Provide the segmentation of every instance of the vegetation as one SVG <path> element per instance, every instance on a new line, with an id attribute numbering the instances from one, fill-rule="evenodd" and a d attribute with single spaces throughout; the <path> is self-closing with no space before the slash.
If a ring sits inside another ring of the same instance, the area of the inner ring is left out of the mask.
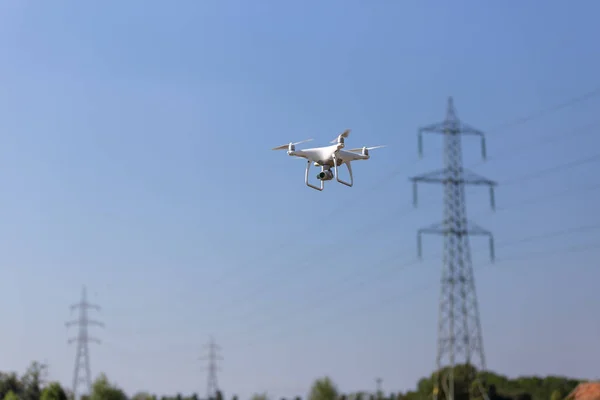
<path id="1" fill-rule="evenodd" d="M 454 371 L 455 393 L 455 400 L 483 400 L 482 390 L 488 394 L 489 400 L 563 400 L 582 381 L 558 376 L 538 377 L 520 377 L 513 379 L 491 372 L 479 372 L 467 365 L 456 366 Z M 0 400 L 63 400 L 72 399 L 72 393 L 57 382 L 45 382 L 47 366 L 34 362 L 20 378 L 16 373 L 0 373 Z M 430 400 L 436 387 L 445 387 L 442 383 L 447 370 L 442 370 L 418 381 L 415 389 L 404 393 L 342 393 L 329 377 L 324 377 L 315 381 L 307 395 L 306 400 Z M 89 396 L 82 396 L 82 400 L 126 400 L 130 398 L 118 386 L 110 382 L 105 374 L 101 374 L 94 382 Z M 140 392 L 132 396 L 131 400 L 200 400 L 196 393 L 189 396 L 178 394 L 174 396 L 158 396 L 153 394 Z M 266 393 L 252 395 L 251 400 L 273 400 Z M 215 400 L 224 400 L 223 394 L 218 392 Z M 479 384 L 475 384 L 473 379 L 477 375 Z M 289 400 L 303 400 L 300 396 Z M 233 395 L 230 400 L 238 400 L 237 396 Z"/>

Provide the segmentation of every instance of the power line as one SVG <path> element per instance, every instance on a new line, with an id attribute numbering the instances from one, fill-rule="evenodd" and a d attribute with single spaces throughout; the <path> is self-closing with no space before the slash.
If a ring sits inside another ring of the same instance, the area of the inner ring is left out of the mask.
<path id="1" fill-rule="evenodd" d="M 224 359 L 217 353 L 221 349 L 219 345 L 215 343 L 213 338 L 211 336 L 209 343 L 204 347 L 208 347 L 208 352 L 207 356 L 200 357 L 201 360 L 207 360 L 208 364 L 207 369 L 208 369 L 207 384 L 207 399 L 216 399 L 217 397 L 218 387 L 217 372 L 219 369 L 217 362 Z"/>
<path id="2" fill-rule="evenodd" d="M 589 134 L 594 132 L 591 132 L 587 129 L 600 125 L 600 121 L 595 121 L 570 131 L 548 137 L 541 138 L 524 145 L 520 143 L 516 149 L 515 146 L 510 146 L 499 153 L 503 156 L 511 156 L 523 150 L 536 145 L 550 143 L 562 138 L 569 138 L 575 135 Z M 533 116 L 522 117 L 498 127 L 494 131 L 510 128 L 523 124 L 541 116 L 545 115 L 551 111 L 556 111 L 562 108 L 576 104 L 589 99 L 599 93 L 593 91 L 565 102 L 558 105 L 552 106 L 541 111 L 531 114 Z M 385 180 L 389 180 L 405 169 L 410 165 L 416 163 L 416 160 L 403 165 L 387 176 Z M 253 287 L 253 290 L 243 297 L 248 297 L 263 291 L 269 284 L 258 287 Z M 271 277 L 278 274 L 288 273 L 287 270 L 280 269 L 270 274 Z M 491 157 L 486 157 L 487 161 L 500 159 L 497 154 Z M 360 231 L 369 228 L 362 225 L 355 230 Z M 341 203 L 341 206 L 345 207 L 352 203 L 352 201 Z M 472 165 L 471 168 L 481 165 L 484 162 L 479 162 Z M 291 246 L 292 241 L 288 240 L 283 247 L 287 246 Z M 387 216 L 376 222 L 382 222 L 388 220 Z M 234 303 L 228 303 L 227 305 L 221 306 L 221 308 L 226 308 Z M 563 166 L 557 166 L 557 171 L 566 167 Z M 331 214 L 337 213 L 340 208 L 336 208 Z M 400 216 L 408 214 L 408 209 Z M 381 182 L 371 188 L 375 189 Z M 235 302 L 239 299 L 231 298 Z M 322 248 L 330 246 L 326 244 Z M 312 230 L 308 227 L 308 231 Z M 372 224 L 370 221 L 368 225 Z M 572 166 L 566 166 L 567 168 Z"/>
<path id="3" fill-rule="evenodd" d="M 554 166 L 538 171 L 532 173 L 518 178 L 509 180 L 502 182 L 502 185 L 510 185 L 518 182 L 519 183 L 550 174 L 558 171 L 572 168 L 578 166 L 600 161 L 600 153 L 589 157 L 580 158 L 569 162 Z"/>
<path id="4" fill-rule="evenodd" d="M 504 123 L 489 131 L 492 132 L 498 132 L 513 128 L 530 122 L 534 120 L 577 104 L 587 101 L 600 95 L 600 87 L 562 102 L 514 119 Z M 365 193 L 369 193 L 378 187 L 388 182 L 393 178 L 401 174 L 410 166 L 415 164 L 419 159 L 414 159 L 395 168 L 381 180 L 373 184 Z M 255 261 L 259 261 L 264 256 L 271 256 L 275 250 L 281 250 L 287 247 L 291 247 L 297 243 L 289 238 L 282 242 L 279 246 L 269 246 L 269 249 L 263 255 L 256 257 Z M 355 202 L 354 198 L 337 205 L 335 209 L 322 218 L 326 219 L 340 213 L 341 210 L 350 206 Z M 226 270 L 215 282 L 215 287 L 226 281 L 237 269 L 234 267 Z M 313 227 L 309 224 L 302 233 L 309 233 L 313 231 Z"/>
<path id="5" fill-rule="evenodd" d="M 560 249 L 555 249 L 551 251 L 539 251 L 529 252 L 510 257 L 502 257 L 486 263 L 479 264 L 474 269 L 479 270 L 485 267 L 497 266 L 508 261 L 518 261 L 529 260 L 539 256 L 553 256 L 563 254 L 572 254 L 592 250 L 600 250 L 600 242 L 596 242 L 570 246 Z M 359 314 L 371 309 L 379 309 L 384 304 L 390 304 L 396 302 L 400 299 L 404 300 L 409 298 L 410 295 L 415 295 L 423 293 L 426 290 L 433 288 L 436 284 L 428 281 L 425 285 L 418 287 L 414 287 L 415 290 L 403 293 L 399 297 L 396 292 L 391 296 L 380 298 L 377 302 L 358 309 L 354 308 L 347 315 Z M 335 310 L 327 319 L 327 323 L 334 323 L 339 316 L 344 315 L 339 310 Z M 438 255 L 429 259 L 429 261 L 438 261 L 442 258 Z M 304 332 L 310 331 L 311 326 L 305 326 Z M 319 324 L 321 326 L 326 323 L 318 321 L 315 325 Z M 515 245 L 519 241 L 510 243 Z"/>
<path id="6" fill-rule="evenodd" d="M 570 188 L 553 194 L 544 194 L 540 197 L 514 203 L 508 206 L 503 206 L 497 209 L 499 212 L 520 205 L 536 204 L 562 195 L 585 191 L 595 190 L 600 188 L 600 184 L 596 184 L 591 186 L 574 189 Z M 522 175 L 511 179 L 505 182 L 512 184 L 530 180 L 544 175 L 550 172 L 556 172 L 570 168 L 590 161 L 589 159 L 584 159 L 585 162 L 578 160 L 552 167 L 542 173 L 538 173 Z M 371 225 L 376 228 L 389 219 L 401 217 L 407 214 L 413 209 L 411 205 L 401 212 L 395 213 L 391 215 L 386 215 L 382 218 L 366 226 L 361 226 L 348 232 L 349 239 L 348 245 L 353 240 L 359 240 L 362 238 L 356 234 L 364 230 L 370 230 Z M 263 283 L 255 286 L 253 291 L 249 292 L 242 298 L 247 299 L 265 291 L 274 282 L 263 281 Z M 307 269 L 319 267 L 319 264 L 310 263 L 310 259 L 306 259 L 300 264 L 294 267 L 295 270 L 305 272 Z M 225 306 L 219 307 L 223 309 L 236 304 L 242 299 L 233 297 Z M 278 274 L 289 278 L 291 271 L 288 269 L 280 269 Z M 279 275 L 275 272 L 271 277 Z M 332 252 L 325 256 L 332 256 Z M 595 157 L 591 161 L 596 161 Z M 305 267 L 301 269 L 298 267 Z"/>
<path id="7" fill-rule="evenodd" d="M 594 133 L 587 130 L 591 127 L 598 125 L 600 121 L 595 122 L 579 127 L 573 130 L 556 135 L 552 135 L 550 138 L 546 137 L 531 142 L 524 145 L 513 146 L 504 150 L 512 150 L 512 154 L 507 151 L 501 152 L 502 156 L 507 155 L 513 155 L 515 151 L 519 152 L 529 147 L 535 146 L 540 143 L 547 143 L 562 138 L 568 138 L 575 134 L 585 134 Z M 262 285 L 253 286 L 253 291 L 242 297 L 246 298 L 251 297 L 262 292 L 270 286 L 268 281 L 264 281 Z M 290 269 L 280 269 L 270 275 L 271 277 L 278 274 L 289 278 Z M 301 266 L 295 266 L 296 271 L 304 272 L 308 268 L 312 268 L 315 264 L 311 265 L 308 261 L 300 265 L 304 268 L 297 268 Z M 374 223 L 369 220 L 368 226 L 373 225 L 375 229 L 391 216 L 389 215 Z M 354 234 L 369 228 L 364 226 L 360 226 L 354 231 L 350 232 L 350 238 L 359 237 Z M 553 172 L 572 167 L 570 162 L 568 165 L 559 165 L 551 168 Z M 511 179 L 517 181 L 528 180 L 534 178 L 525 176 Z M 408 207 L 402 213 L 396 213 L 400 216 L 408 214 L 413 207 Z M 228 304 L 232 305 L 238 303 L 241 299 L 232 298 Z M 500 210 L 504 210 L 520 204 L 520 202 L 506 207 L 501 207 Z M 539 202 L 536 199 L 525 202 L 525 204 L 534 204 Z M 546 200 L 553 195 L 544 195 L 544 198 L 539 200 Z M 581 190 L 588 190 L 596 189 L 596 187 L 582 188 Z M 502 157 L 494 156 L 493 159 L 497 160 Z M 473 166 L 480 165 L 478 163 Z M 326 291 L 330 294 L 330 291 Z"/>
<path id="8" fill-rule="evenodd" d="M 305 304 L 304 310 L 315 308 L 321 308 L 328 300 L 337 298 L 343 293 L 347 293 L 366 285 L 368 281 L 361 281 L 351 287 L 341 287 L 342 284 L 357 276 L 353 273 L 335 281 L 337 290 L 331 291 L 323 288 L 316 291 L 323 292 L 326 296 L 317 297 L 313 296 L 307 296 L 313 301 L 309 304 Z M 600 224 L 592 224 L 554 231 L 505 242 L 495 245 L 496 249 L 516 244 L 529 242 L 545 238 L 560 236 L 567 234 L 582 232 L 600 228 Z M 399 265 L 393 261 L 400 255 L 406 253 L 408 249 L 402 249 L 395 251 L 392 255 L 387 257 L 372 265 L 370 269 L 364 272 L 372 272 L 373 269 L 377 269 L 385 264 L 392 268 L 378 271 L 377 277 L 387 279 L 385 272 L 396 272 L 417 264 L 418 260 L 413 260 Z M 517 206 L 523 205 L 539 204 L 563 195 L 565 191 L 552 194 L 546 194 L 536 199 L 530 199 L 501 208 L 500 211 L 504 211 Z M 257 321 L 256 326 L 268 326 L 270 321 L 279 322 L 283 319 L 279 317 L 273 317 L 266 320 Z M 583 187 L 578 189 L 570 190 L 571 194 L 581 191 L 596 189 L 600 188 L 600 184 L 589 187 Z M 285 316 L 287 319 L 301 315 L 302 308 L 292 312 L 288 311 Z M 251 326 L 247 333 L 253 331 L 253 326 Z M 441 252 L 438 257 L 442 256 Z"/>
<path id="9" fill-rule="evenodd" d="M 84 384 L 88 394 L 91 392 L 92 381 L 90 365 L 89 348 L 87 343 L 92 342 L 101 343 L 98 339 L 89 336 L 88 331 L 88 326 L 92 325 L 104 327 L 103 323 L 93 320 L 88 319 L 88 309 L 94 309 L 99 311 L 101 307 L 87 302 L 85 285 L 82 290 L 82 296 L 80 302 L 71 306 L 71 311 L 79 308 L 79 319 L 67 322 L 65 326 L 79 325 L 78 337 L 67 340 L 69 344 L 77 342 L 76 354 L 73 381 L 73 392 L 76 400 L 82 395 L 77 391 L 79 384 Z"/>
<path id="10" fill-rule="evenodd" d="M 594 98 L 600 96 L 600 87 L 593 90 L 565 101 L 542 109 L 524 116 L 516 118 L 514 120 L 503 123 L 488 131 L 490 133 L 497 133 L 520 126 L 547 115 Z M 389 177 L 393 177 L 402 174 L 405 168 L 397 168 L 393 174 Z M 496 159 L 496 155 L 492 157 L 487 157 L 486 160 Z M 599 121 L 597 121 L 589 125 L 596 125 L 597 125 Z M 547 140 L 548 141 L 556 139 L 556 136 Z M 514 149 L 505 149 L 513 152 L 514 152 Z M 471 167 L 479 165 L 483 163 L 478 163 Z M 591 127 L 590 126 L 586 126 L 585 128 Z M 524 146 L 520 146 L 521 149 Z"/>
<path id="11" fill-rule="evenodd" d="M 404 248 L 393 252 L 393 254 L 371 265 L 368 270 L 362 270 L 363 274 L 357 274 L 353 271 L 337 280 L 336 278 L 336 290 L 328 290 L 325 286 L 315 289 L 314 292 L 325 294 L 325 296 L 306 296 L 313 301 L 303 306 L 304 312 L 307 309 L 320 308 L 330 300 L 337 298 L 344 293 L 358 289 L 366 285 L 368 281 L 359 281 L 358 285 L 346 286 L 342 284 L 352 281 L 353 278 L 359 277 L 367 273 L 371 274 L 375 268 L 378 273 L 374 276 L 386 278 L 385 273 L 400 271 L 417 264 L 417 260 L 399 265 L 393 262 L 402 254 L 405 254 L 411 250 L 408 248 Z M 559 192 L 542 194 L 542 196 L 518 202 L 500 208 L 496 211 L 502 212 L 518 206 L 540 204 L 561 196 L 565 194 L 574 194 L 585 191 L 600 189 L 600 183 L 592 186 L 585 186 L 580 188 L 564 190 Z M 585 226 L 583 227 L 571 228 L 565 231 L 561 230 L 517 240 L 516 242 L 503 242 L 495 246 L 496 249 L 516 243 L 526 242 L 543 238 L 553 236 L 559 236 L 565 233 L 576 232 L 592 229 L 594 229 L 594 226 Z M 281 319 L 277 317 L 272 317 L 256 321 L 253 325 L 246 327 L 249 334 L 255 327 L 264 326 L 268 326 L 270 322 L 274 322 Z M 289 318 L 295 315 L 300 315 L 301 308 L 293 312 L 287 312 L 285 316 Z M 379 268 L 387 264 L 388 268 L 379 271 Z M 238 329 L 236 335 L 240 333 Z M 262 314 L 265 314 L 264 309 Z"/>
<path id="12" fill-rule="evenodd" d="M 595 190 L 600 188 L 600 184 L 594 184 L 596 185 L 581 187 L 579 188 L 563 190 L 557 193 L 544 194 L 541 196 L 535 198 L 531 198 L 524 201 L 516 202 L 499 208 L 498 211 L 504 211 L 511 208 L 522 205 L 527 205 L 538 204 L 566 194 L 574 194 L 585 191 Z M 556 166 L 550 168 L 553 172 L 557 172 L 563 169 L 571 168 L 573 163 L 569 161 L 569 163 Z M 526 181 L 537 177 L 530 177 L 528 173 L 511 179 L 516 183 L 522 181 Z M 354 233 L 357 233 L 362 230 L 367 229 L 366 227 L 359 227 L 358 229 L 350 232 L 350 239 L 357 237 Z M 309 296 L 312 300 L 317 300 L 316 304 L 321 307 L 324 299 L 320 299 Z M 337 296 L 337 292 L 328 291 L 322 290 L 333 297 Z M 336 286 L 338 287 L 348 279 L 336 281 Z M 569 136 L 571 131 L 563 133 L 563 135 L 555 135 L 554 138 L 561 136 Z M 258 321 L 257 325 L 264 325 L 264 322 Z M 264 288 L 270 285 L 260 285 L 259 288 Z M 393 216 L 388 215 L 380 222 Z M 377 264 L 383 264 L 388 258 L 379 263 Z M 285 270 L 288 277 L 290 270 Z M 408 211 L 412 209 L 411 207 L 404 211 Z M 339 292 L 348 290 L 344 288 Z M 519 150 L 524 147 L 519 146 Z M 408 213 L 406 212 L 401 214 L 404 215 Z M 302 271 L 307 270 L 304 267 Z M 310 267 L 309 263 L 306 267 Z"/>
<path id="13" fill-rule="evenodd" d="M 592 126 L 600 125 L 600 121 L 595 121 L 594 123 L 588 124 L 572 131 L 570 130 L 554 136 L 545 140 L 539 139 L 526 145 L 511 146 L 504 148 L 505 152 L 500 152 L 501 156 L 496 155 L 492 157 L 487 156 L 485 160 L 473 164 L 468 168 L 473 168 L 482 165 L 487 162 L 494 161 L 504 158 L 503 156 L 513 156 L 526 149 L 540 143 L 548 143 L 556 140 L 560 138 L 567 139 L 572 138 L 578 131 L 581 135 L 581 129 L 588 128 Z M 525 182 L 546 175 L 575 167 L 576 166 L 598 161 L 597 156 L 582 158 L 565 163 L 553 166 L 543 170 L 514 177 L 500 182 L 500 185 L 511 185 Z M 584 134 L 597 134 L 593 131 L 588 131 Z M 433 198 L 433 196 L 426 196 L 428 200 Z M 421 198 L 418 203 L 422 203 Z"/>
<path id="14" fill-rule="evenodd" d="M 551 194 L 544 193 L 540 196 L 532 197 L 532 198 L 513 203 L 512 205 L 497 207 L 496 210 L 499 211 L 503 211 L 511 208 L 517 205 L 521 206 L 526 205 L 533 205 L 538 204 L 545 201 L 557 198 L 567 195 L 571 195 L 576 194 L 582 192 L 592 191 L 600 189 L 600 183 L 592 184 L 592 185 L 574 188 L 567 188 L 555 193 Z"/>
<path id="15" fill-rule="evenodd" d="M 539 256 L 551 256 L 561 254 L 569 254 L 587 251 L 593 249 L 600 249 L 600 243 L 589 243 L 581 245 L 575 245 L 562 249 L 555 249 L 551 251 L 539 251 L 529 252 L 514 256 L 496 258 L 494 261 L 480 264 L 475 269 L 497 265 L 509 261 L 514 261 L 525 260 Z M 573 228 L 558 230 L 529 236 L 514 240 L 511 240 L 499 243 L 496 248 L 508 247 L 520 244 L 547 238 L 555 237 L 588 231 L 593 229 L 593 225 L 586 225 Z M 387 304 L 398 299 L 397 292 L 394 295 L 379 299 L 376 303 L 359 309 L 353 308 L 351 313 L 345 315 L 352 315 L 361 313 L 373 308 L 378 308 L 383 304 Z M 402 293 L 405 295 L 418 294 L 434 286 L 431 281 L 420 287 L 415 287 L 413 291 Z M 409 266 L 417 264 L 418 260 L 414 259 L 403 263 L 394 265 L 398 268 L 386 272 L 396 272 Z M 333 310 L 326 320 L 329 323 L 335 323 L 339 317 L 345 314 L 337 310 Z M 316 321 L 314 326 L 303 324 L 302 332 L 312 331 L 315 328 L 322 326 L 327 323 L 320 321 Z M 443 251 L 431 257 L 427 258 L 427 261 L 437 261 L 442 260 Z M 302 314 L 298 312 L 285 314 L 289 317 L 297 317 Z M 278 335 L 274 336 L 270 340 L 280 337 L 285 336 L 285 331 L 280 331 Z M 383 275 L 377 280 L 388 279 L 387 275 Z M 595 224 L 596 229 L 600 229 L 600 223 Z M 285 318 L 279 318 L 277 322 L 281 322 Z M 401 295 L 402 300 L 407 297 Z M 476 250 L 472 254 L 480 252 Z M 247 343 L 251 345 L 252 341 Z"/>
<path id="16" fill-rule="evenodd" d="M 544 134 L 544 137 L 535 139 L 528 143 L 520 144 L 517 146 L 506 146 L 505 148 L 501 148 L 500 151 L 496 152 L 494 156 L 488 157 L 486 161 L 495 160 L 499 154 L 503 156 L 515 156 L 532 146 L 537 145 L 544 145 L 566 139 L 572 139 L 577 136 L 583 136 L 593 134 L 597 134 L 597 132 L 589 129 L 600 127 L 600 120 L 595 120 L 591 122 L 557 134 L 548 136 Z M 483 164 L 483 162 L 479 162 L 473 166 L 477 166 Z"/>
<path id="17" fill-rule="evenodd" d="M 501 125 L 496 129 L 502 129 L 511 128 L 531 121 L 544 116 L 571 106 L 591 99 L 595 97 L 600 96 L 600 87 L 597 88 L 583 94 L 557 104 L 538 111 L 517 119 L 510 123 Z"/>

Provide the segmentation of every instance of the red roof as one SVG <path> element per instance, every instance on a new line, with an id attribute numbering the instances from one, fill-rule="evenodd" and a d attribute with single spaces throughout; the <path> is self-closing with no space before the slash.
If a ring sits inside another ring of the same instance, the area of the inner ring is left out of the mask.
<path id="1" fill-rule="evenodd" d="M 589 382 L 587 383 L 581 383 L 568 395 L 566 399 L 573 400 L 600 400 L 600 382 Z"/>

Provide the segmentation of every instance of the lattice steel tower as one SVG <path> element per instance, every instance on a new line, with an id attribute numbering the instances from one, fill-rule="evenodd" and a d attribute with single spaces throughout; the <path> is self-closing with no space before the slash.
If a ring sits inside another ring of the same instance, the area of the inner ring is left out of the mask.
<path id="1" fill-rule="evenodd" d="M 207 392 L 207 399 L 216 399 L 216 395 L 218 391 L 217 372 L 219 369 L 217 362 L 223 359 L 218 353 L 220 346 L 214 342 L 213 338 L 211 336 L 209 343 L 204 347 L 208 347 L 208 355 L 200 358 L 202 360 L 208 360 L 208 369 Z"/>
<path id="2" fill-rule="evenodd" d="M 104 326 L 102 323 L 88 318 L 88 309 L 94 309 L 99 311 L 100 307 L 96 305 L 88 303 L 86 297 L 86 289 L 84 285 L 82 292 L 82 297 L 80 302 L 71 306 L 71 311 L 79 308 L 79 316 L 77 320 L 67 322 L 65 326 L 78 325 L 79 327 L 78 337 L 67 340 L 69 344 L 77 341 L 75 364 L 73 382 L 73 392 L 75 399 L 79 399 L 81 394 L 77 391 L 79 383 L 86 386 L 88 395 L 90 393 L 92 384 L 89 355 L 89 350 L 88 343 L 93 342 L 100 343 L 100 341 L 88 335 L 88 325 Z"/>
<path id="3" fill-rule="evenodd" d="M 412 178 L 414 204 L 417 205 L 417 182 L 444 184 L 444 221 L 418 231 L 418 253 L 421 258 L 421 237 L 424 232 L 444 235 L 443 267 L 439 310 L 437 364 L 437 371 L 442 373 L 435 378 L 433 396 L 436 400 L 440 394 L 438 386 L 442 385 L 442 397 L 446 400 L 454 400 L 456 393 L 454 370 L 456 365 L 460 364 L 472 366 L 481 371 L 486 369 L 482 336 L 469 243 L 469 235 L 483 235 L 489 237 L 491 259 L 494 259 L 493 235 L 467 219 L 465 197 L 465 185 L 469 184 L 489 186 L 492 210 L 494 207 L 494 192 L 495 182 L 463 169 L 461 142 L 461 135 L 475 135 L 481 138 L 482 157 L 486 159 L 485 138 L 482 132 L 460 121 L 456 115 L 451 96 L 448 101 L 445 121 L 423 127 L 418 130 L 419 153 L 422 157 L 422 133 L 441 133 L 444 137 L 444 168 Z M 487 395 L 480 382 L 473 376 L 467 376 L 467 382 L 461 382 L 463 398 L 466 383 L 468 392 L 474 382 L 483 397 L 487 400 Z"/>

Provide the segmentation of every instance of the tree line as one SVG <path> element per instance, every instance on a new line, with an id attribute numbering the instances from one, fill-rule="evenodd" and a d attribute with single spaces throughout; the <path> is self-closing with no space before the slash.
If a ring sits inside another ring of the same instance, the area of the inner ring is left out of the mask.
<path id="1" fill-rule="evenodd" d="M 535 376 L 518 377 L 513 379 L 488 371 L 480 372 L 470 365 L 459 365 L 454 368 L 454 400 L 484 400 L 484 392 L 490 400 L 562 400 L 579 384 L 585 380 L 556 376 L 539 377 Z M 436 390 L 442 390 L 448 369 L 443 369 L 419 380 L 414 390 L 394 393 L 373 393 L 369 392 L 343 393 L 329 377 L 320 378 L 315 381 L 305 399 L 299 396 L 287 399 L 273 399 L 266 393 L 252 395 L 251 400 L 430 400 Z M 45 382 L 47 366 L 38 362 L 33 362 L 21 377 L 15 372 L 6 373 L 0 372 L 0 400 L 73 400 L 73 393 L 58 382 Z M 93 383 L 90 395 L 81 396 L 81 400 L 201 400 L 197 394 L 186 395 L 178 394 L 166 396 L 140 392 L 130 397 L 117 385 L 109 380 L 105 374 L 101 374 Z M 219 391 L 213 400 L 226 400 L 223 393 Z M 240 400 L 234 394 L 230 400 Z"/>

